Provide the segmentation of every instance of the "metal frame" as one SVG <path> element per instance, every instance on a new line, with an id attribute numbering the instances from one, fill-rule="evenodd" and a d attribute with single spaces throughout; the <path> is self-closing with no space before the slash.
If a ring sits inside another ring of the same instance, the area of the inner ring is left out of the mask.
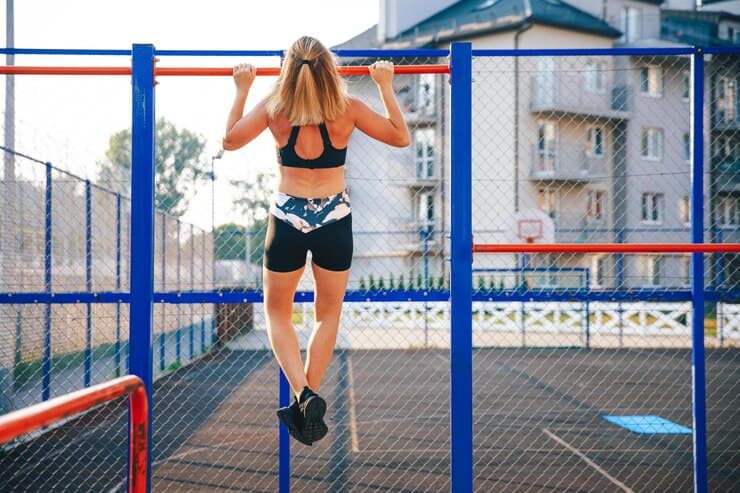
<path id="1" fill-rule="evenodd" d="M 451 148 L 452 170 L 451 291 L 348 292 L 347 301 L 451 301 L 451 490 L 456 491 L 473 491 L 473 449 L 472 420 L 473 402 L 471 320 L 472 301 L 477 300 L 538 301 L 567 300 L 587 301 L 640 299 L 691 300 L 694 308 L 692 325 L 693 349 L 694 480 L 697 493 L 707 489 L 705 381 L 703 334 L 703 302 L 728 298 L 740 299 L 740 293 L 704 289 L 703 252 L 712 247 L 704 244 L 702 208 L 704 54 L 740 52 L 740 48 L 592 49 L 545 50 L 473 50 L 471 43 L 453 43 L 450 50 L 341 50 L 337 55 L 351 57 L 450 56 L 452 103 Z M 671 289 L 633 292 L 620 290 L 562 289 L 529 291 L 509 290 L 481 293 L 472 289 L 472 114 L 472 57 L 546 56 L 619 56 L 682 55 L 691 57 L 693 66 L 692 134 L 693 148 L 692 181 L 692 248 L 692 268 L 693 280 L 690 290 Z M 137 218 L 136 231 L 131 240 L 131 275 L 130 292 L 92 292 L 90 277 L 91 263 L 87 265 L 87 291 L 78 293 L 51 293 L 51 208 L 52 204 L 51 165 L 46 162 L 46 232 L 44 293 L 0 293 L 0 304 L 45 303 L 44 355 L 51 356 L 50 308 L 53 303 L 130 303 L 130 371 L 142 379 L 148 400 L 152 395 L 152 306 L 154 302 L 180 303 L 236 301 L 262 302 L 262 295 L 256 292 L 221 293 L 200 291 L 155 294 L 153 283 L 154 253 L 154 84 L 156 75 L 230 75 L 230 69 L 155 68 L 155 56 L 282 56 L 284 51 L 241 51 L 155 50 L 153 45 L 136 44 L 128 50 L 0 49 L 0 53 L 36 55 L 116 55 L 132 57 L 132 67 L 66 68 L 75 73 L 132 75 L 132 216 Z M 282 432 L 280 440 L 280 491 L 288 491 L 290 459 L 287 435 Z M 146 491 L 151 489 L 151 432 L 147 437 Z M 43 369 L 43 395 L 48 400 L 50 367 L 45 363 Z M 32 73 L 65 73 L 63 68 L 46 67 Z M 296 301 L 312 301 L 312 293 L 297 293 Z M 286 404 L 286 382 L 281 381 L 280 402 Z M 5 67 L 0 73 L 31 73 Z M 119 196 L 116 228 L 120 233 L 120 200 Z M 447 66 L 433 66 L 436 73 L 447 73 Z M 120 288 L 120 270 L 117 270 L 116 288 Z M 358 74 L 367 73 L 366 68 L 352 69 Z M 422 73 L 424 68 L 414 68 L 410 73 Z M 146 412 L 151 421 L 151 405 Z M 271 68 L 265 75 L 275 75 Z M 120 240 L 116 248 L 120 257 Z"/>

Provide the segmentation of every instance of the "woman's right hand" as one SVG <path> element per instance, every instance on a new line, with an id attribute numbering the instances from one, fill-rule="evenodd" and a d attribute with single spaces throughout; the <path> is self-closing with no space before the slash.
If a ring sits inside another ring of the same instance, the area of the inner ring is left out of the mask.
<path id="1" fill-rule="evenodd" d="M 256 69 L 253 65 L 246 63 L 234 66 L 233 73 L 234 82 L 238 91 L 248 92 L 256 76 Z"/>
<path id="2" fill-rule="evenodd" d="M 372 78 L 378 86 L 391 83 L 394 75 L 394 66 L 392 62 L 388 61 L 377 61 L 369 66 L 369 71 Z"/>

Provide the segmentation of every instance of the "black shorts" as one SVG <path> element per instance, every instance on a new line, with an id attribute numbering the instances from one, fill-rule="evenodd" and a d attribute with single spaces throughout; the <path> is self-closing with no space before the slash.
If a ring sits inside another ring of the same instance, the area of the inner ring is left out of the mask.
<path id="1" fill-rule="evenodd" d="M 321 268 L 333 271 L 342 271 L 350 269 L 353 251 L 352 218 L 351 213 L 343 218 L 309 232 L 304 233 L 282 220 L 276 218 L 273 214 L 269 214 L 263 261 L 266 268 L 271 271 L 280 272 L 290 272 L 300 269 L 305 265 L 307 252 L 312 251 L 312 262 Z"/>

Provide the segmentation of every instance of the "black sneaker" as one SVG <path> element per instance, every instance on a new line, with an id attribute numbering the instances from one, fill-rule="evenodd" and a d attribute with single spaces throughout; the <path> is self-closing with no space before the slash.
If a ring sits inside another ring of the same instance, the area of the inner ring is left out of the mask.
<path id="1" fill-rule="evenodd" d="M 277 409 L 277 417 L 287 428 L 290 435 L 302 444 L 311 446 L 313 441 L 306 439 L 302 432 L 302 422 L 303 420 L 298 401 L 295 398 L 293 402 L 290 406 Z"/>
<path id="2" fill-rule="evenodd" d="M 323 419 L 326 409 L 326 403 L 324 399 L 307 387 L 304 387 L 298 404 L 302 419 L 302 425 L 301 430 L 304 437 L 311 442 L 315 442 L 323 438 L 328 433 L 328 428 Z"/>

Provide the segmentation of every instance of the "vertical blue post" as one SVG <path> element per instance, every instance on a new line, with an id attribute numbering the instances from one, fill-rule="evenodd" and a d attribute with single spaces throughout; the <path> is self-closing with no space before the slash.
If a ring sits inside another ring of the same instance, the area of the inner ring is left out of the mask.
<path id="1" fill-rule="evenodd" d="M 691 263 L 692 321 L 692 379 L 694 470 L 694 488 L 696 493 L 707 493 L 706 420 L 705 359 L 704 342 L 704 259 L 702 253 L 692 253 Z M 704 243 L 703 217 L 704 211 L 703 195 L 704 145 L 703 139 L 704 95 L 704 58 L 702 48 L 697 48 L 692 58 L 693 87 L 692 94 L 692 128 L 693 158 L 691 172 L 692 195 L 691 200 L 691 229 L 692 243 Z"/>
<path id="2" fill-rule="evenodd" d="M 175 334 L 175 361 L 180 364 L 181 360 L 181 304 L 177 304 L 177 320 Z M 178 217 L 177 222 L 177 267 L 177 287 L 179 293 L 182 288 L 181 283 L 181 223 Z"/>
<path id="3" fill-rule="evenodd" d="M 290 436 L 287 429 L 284 425 L 279 424 L 279 493 L 289 493 L 290 489 Z M 292 391 L 288 381 L 283 372 L 279 369 L 279 407 L 289 406 L 291 402 L 291 397 Z"/>
<path id="4" fill-rule="evenodd" d="M 160 371 L 164 372 L 166 364 L 165 360 L 166 356 L 166 333 L 167 327 L 166 310 L 162 304 L 161 317 L 161 331 L 157 338 L 159 347 Z M 166 215 L 162 212 L 161 231 L 161 267 L 162 291 L 166 291 Z"/>
<path id="5" fill-rule="evenodd" d="M 450 388 L 451 416 L 451 491 L 456 492 L 473 492 L 473 421 L 472 344 L 472 119 L 472 47 L 470 43 L 452 43 L 451 48 L 450 74 L 451 90 L 451 346 L 450 350 L 451 374 Z"/>
<path id="6" fill-rule="evenodd" d="M 194 227 L 191 223 L 190 228 L 190 239 L 191 237 L 190 246 L 191 246 L 189 272 L 190 270 L 190 288 L 191 292 L 194 291 L 195 285 L 195 279 L 194 275 L 195 267 L 195 246 Z M 188 352 L 189 357 L 188 361 L 193 361 L 194 357 L 194 305 L 190 303 L 190 317 L 188 327 L 189 353 Z"/>
<path id="7" fill-rule="evenodd" d="M 115 291 L 120 293 L 121 285 L 121 195 L 116 193 L 116 210 L 115 229 L 116 233 L 115 248 Z M 120 367 L 121 361 L 120 355 L 121 347 L 121 309 L 120 302 L 116 302 L 115 329 L 115 344 L 114 349 L 115 371 L 117 377 L 121 375 L 121 371 Z"/>
<path id="8" fill-rule="evenodd" d="M 85 249 L 86 281 L 86 290 L 88 293 L 92 291 L 92 236 L 91 185 L 88 179 L 85 182 Z M 84 386 L 89 388 L 91 381 L 92 349 L 92 322 L 91 303 L 86 303 L 86 325 L 84 359 Z"/>
<path id="9" fill-rule="evenodd" d="M 52 177 L 52 169 L 50 163 L 45 163 L 46 169 L 45 198 L 45 234 L 44 257 L 44 286 L 45 292 L 50 293 L 52 289 L 52 207 L 53 201 L 52 188 L 53 184 Z M 42 368 L 42 400 L 47 401 L 50 396 L 51 374 L 51 357 L 52 353 L 51 348 L 51 304 L 46 304 L 44 308 L 44 352 Z"/>
<path id="10" fill-rule="evenodd" d="M 130 367 L 131 373 L 140 377 L 144 382 L 149 403 L 148 415 L 150 426 L 147 448 L 147 491 L 151 491 L 152 425 L 153 394 L 152 389 L 153 378 L 152 369 L 153 354 L 152 343 L 154 277 L 154 152 L 155 136 L 154 45 L 134 44 L 132 50 L 132 185 L 130 244 Z"/>

